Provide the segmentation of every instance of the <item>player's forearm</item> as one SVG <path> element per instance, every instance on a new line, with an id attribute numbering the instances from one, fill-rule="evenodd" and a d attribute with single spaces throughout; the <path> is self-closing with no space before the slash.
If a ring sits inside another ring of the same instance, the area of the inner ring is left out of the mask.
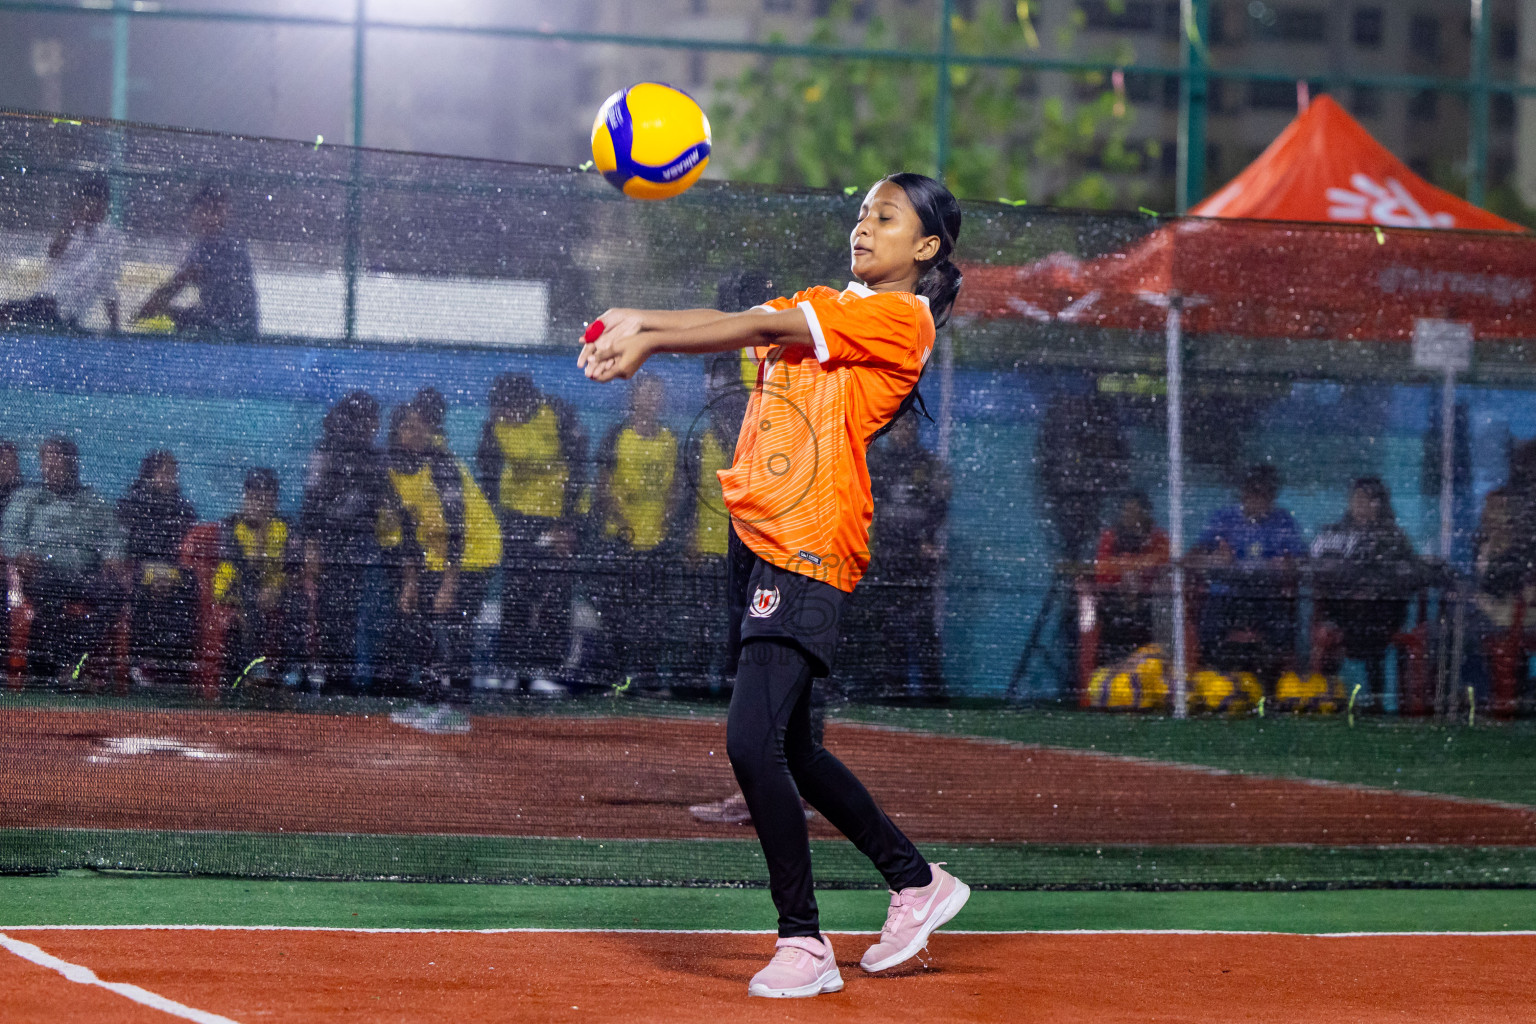
<path id="1" fill-rule="evenodd" d="M 810 345 L 813 341 L 805 315 L 797 309 L 771 313 L 749 312 L 723 315 L 687 328 L 646 332 L 641 337 L 650 353 L 704 354 L 736 350 L 748 347 L 803 344 Z"/>
<path id="2" fill-rule="evenodd" d="M 669 331 L 684 330 L 710 323 L 730 315 L 718 310 L 701 308 L 684 310 L 644 310 L 639 312 L 642 331 Z"/>

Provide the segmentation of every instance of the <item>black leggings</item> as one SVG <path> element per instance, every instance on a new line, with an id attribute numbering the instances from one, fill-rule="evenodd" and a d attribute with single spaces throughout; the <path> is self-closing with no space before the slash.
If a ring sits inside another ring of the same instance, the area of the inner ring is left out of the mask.
<path id="1" fill-rule="evenodd" d="M 932 877 L 928 863 L 909 840 L 887 817 L 857 778 L 813 736 L 811 720 L 811 663 L 796 643 L 775 638 L 751 638 L 741 649 L 727 727 L 727 753 L 753 819 L 767 863 L 771 894 L 779 914 L 779 937 L 820 936 L 807 826 L 800 802 L 802 796 L 874 863 L 892 890 L 927 885 Z"/>

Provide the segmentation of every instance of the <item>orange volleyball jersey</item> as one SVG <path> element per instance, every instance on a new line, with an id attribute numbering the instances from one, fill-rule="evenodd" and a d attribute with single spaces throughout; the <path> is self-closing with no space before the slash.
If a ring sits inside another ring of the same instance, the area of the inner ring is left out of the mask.
<path id="1" fill-rule="evenodd" d="M 814 345 L 761 348 L 757 379 L 739 435 L 732 467 L 719 472 L 725 502 L 739 536 L 756 554 L 776 565 L 851 592 L 869 565 L 868 538 L 873 506 L 866 460 L 868 440 L 891 418 L 917 382 L 934 344 L 935 328 L 926 298 L 905 292 L 877 292 L 855 282 L 842 292 L 820 285 L 764 305 L 775 311 L 798 308 L 806 315 Z"/>

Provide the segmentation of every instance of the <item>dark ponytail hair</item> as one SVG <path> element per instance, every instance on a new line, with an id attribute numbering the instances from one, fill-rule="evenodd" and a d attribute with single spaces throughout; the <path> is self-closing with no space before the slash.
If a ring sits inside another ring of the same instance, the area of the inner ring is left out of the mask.
<path id="1" fill-rule="evenodd" d="M 929 298 L 930 310 L 936 327 L 944 326 L 962 283 L 962 274 L 951 257 L 961 229 L 962 215 L 958 201 L 943 184 L 928 176 L 912 172 L 900 172 L 881 179 L 901 188 L 918 214 L 924 233 L 939 237 L 939 249 L 931 260 L 922 265 L 922 273 L 915 288 L 916 293 Z"/>
<path id="2" fill-rule="evenodd" d="M 939 249 L 931 260 L 922 265 L 922 272 L 915 287 L 915 293 L 928 298 L 930 311 L 936 328 L 944 327 L 964 278 L 958 267 L 950 258 L 961 228 L 962 214 L 957 200 L 943 184 L 928 176 L 912 172 L 899 172 L 881 179 L 901 188 L 917 213 L 924 233 L 939 237 Z M 916 382 L 912 390 L 906 395 L 891 418 L 870 436 L 870 443 L 882 436 L 916 404 L 922 415 L 932 421 Z"/>

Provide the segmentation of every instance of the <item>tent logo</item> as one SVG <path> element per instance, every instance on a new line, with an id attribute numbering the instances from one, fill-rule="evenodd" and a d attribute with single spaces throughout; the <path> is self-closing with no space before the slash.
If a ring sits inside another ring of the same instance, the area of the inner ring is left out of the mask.
<path id="1" fill-rule="evenodd" d="M 1387 178 L 1385 184 L 1379 183 L 1366 174 L 1357 172 L 1349 178 L 1353 190 L 1333 187 L 1326 190 L 1326 197 L 1330 203 L 1328 219 L 1338 221 L 1375 223 L 1381 226 L 1447 228 L 1455 225 L 1454 215 L 1444 212 L 1430 213 L 1394 178 Z"/>

